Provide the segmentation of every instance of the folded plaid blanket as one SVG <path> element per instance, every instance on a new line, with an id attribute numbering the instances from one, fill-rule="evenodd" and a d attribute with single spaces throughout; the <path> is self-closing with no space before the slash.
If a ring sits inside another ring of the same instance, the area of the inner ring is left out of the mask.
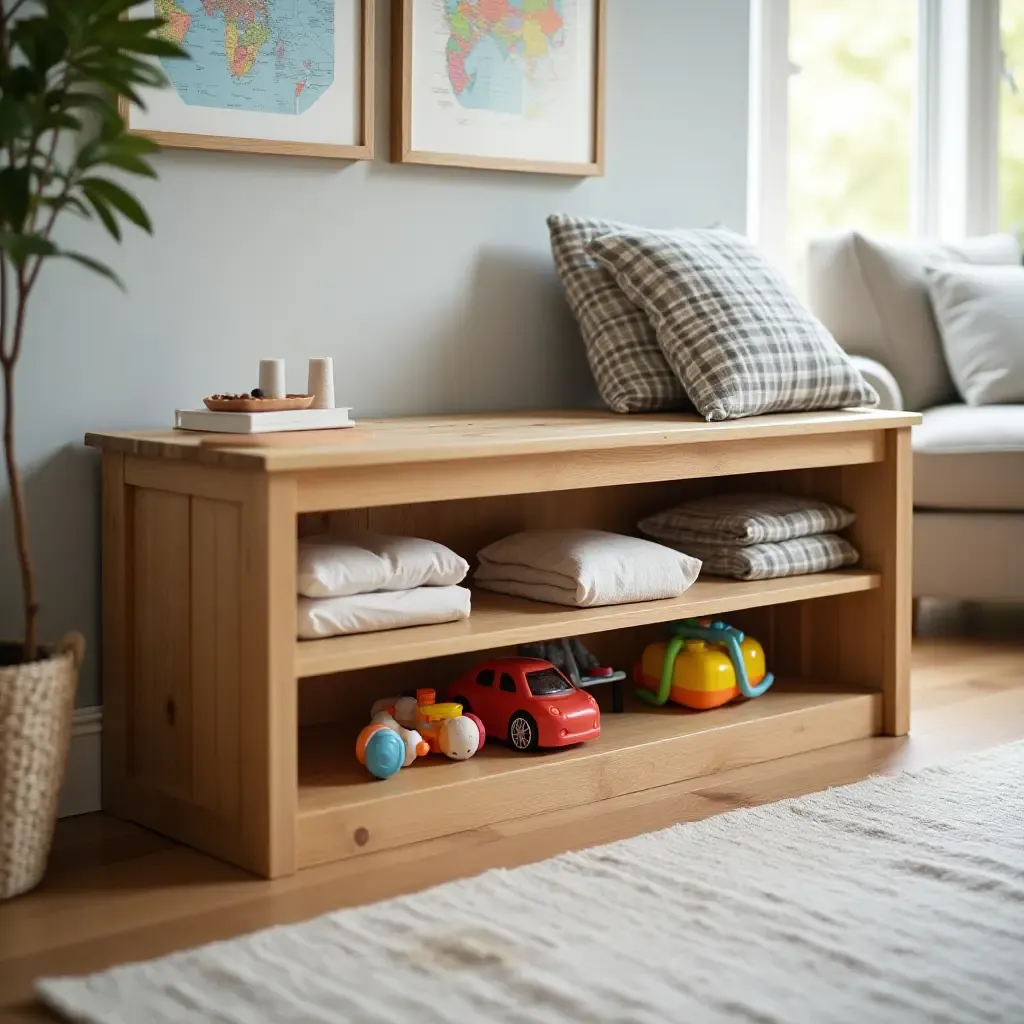
<path id="1" fill-rule="evenodd" d="M 855 564 L 859 559 L 859 553 L 846 539 L 833 534 L 824 534 L 772 543 L 746 545 L 731 543 L 712 544 L 687 542 L 685 552 L 703 562 L 702 575 L 714 575 L 748 581 L 768 579 L 827 571 Z"/>
<path id="2" fill-rule="evenodd" d="M 849 526 L 856 517 L 849 510 L 810 498 L 761 493 L 716 495 L 690 501 L 642 520 L 638 525 L 641 533 L 701 557 L 693 547 L 698 544 L 745 546 L 777 542 L 838 531 Z"/>

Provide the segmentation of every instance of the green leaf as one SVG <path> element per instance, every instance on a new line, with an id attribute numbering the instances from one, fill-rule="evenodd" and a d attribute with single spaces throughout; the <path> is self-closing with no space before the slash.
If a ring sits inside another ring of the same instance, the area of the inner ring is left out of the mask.
<path id="1" fill-rule="evenodd" d="M 25 99 L 45 90 L 45 75 L 41 78 L 29 65 L 19 65 L 11 70 L 9 75 L 5 75 L 4 82 L 4 93 L 9 94 L 17 99 Z"/>
<path id="2" fill-rule="evenodd" d="M 109 267 L 105 264 L 81 253 L 69 251 L 61 251 L 56 255 L 73 260 L 110 280 L 124 292 L 126 288 L 120 277 Z"/>
<path id="3" fill-rule="evenodd" d="M 156 171 L 142 159 L 129 153 L 114 151 L 106 155 L 99 163 L 111 166 L 136 175 L 155 179 L 157 175 Z"/>
<path id="4" fill-rule="evenodd" d="M 86 195 L 100 220 L 108 232 L 116 241 L 120 242 L 122 237 L 120 227 L 115 216 L 114 216 L 105 200 L 87 192 Z"/>
<path id="5" fill-rule="evenodd" d="M 159 152 L 161 147 L 151 139 L 143 135 L 130 135 L 123 132 L 117 138 L 118 147 L 123 151 L 138 156 L 144 156 Z"/>
<path id="6" fill-rule="evenodd" d="M 0 170 L 0 222 L 19 230 L 24 223 L 29 209 L 30 189 L 32 172 L 29 166 L 8 166 Z"/>
<path id="7" fill-rule="evenodd" d="M 5 144 L 11 140 L 30 137 L 32 132 L 32 121 L 29 107 L 8 93 L 0 95 L 0 143 Z"/>
<path id="8" fill-rule="evenodd" d="M 81 131 L 83 126 L 81 120 L 69 113 L 58 111 L 51 111 L 38 117 L 36 123 L 37 128 L 43 131 L 48 131 L 64 129 L 75 132 Z"/>
<path id="9" fill-rule="evenodd" d="M 7 253 L 14 263 L 16 267 L 21 268 L 33 256 L 44 258 L 57 255 L 58 251 L 56 246 L 41 235 L 34 233 L 24 234 L 13 231 L 0 231 L 0 248 Z"/>
<path id="10" fill-rule="evenodd" d="M 81 186 L 91 200 L 96 195 L 112 206 L 130 221 L 148 233 L 152 234 L 152 225 L 148 216 L 139 202 L 132 194 L 113 182 L 102 178 L 90 177 L 82 180 Z"/>
<path id="11" fill-rule="evenodd" d="M 43 197 L 40 201 L 41 205 L 54 209 L 61 210 L 68 209 L 85 218 L 91 217 L 90 211 L 81 200 L 72 195 Z"/>
<path id="12" fill-rule="evenodd" d="M 20 49 L 34 71 L 45 80 L 45 73 L 66 58 L 69 43 L 67 35 L 57 19 L 44 16 L 16 19 L 10 32 L 10 39 L 12 46 Z"/>

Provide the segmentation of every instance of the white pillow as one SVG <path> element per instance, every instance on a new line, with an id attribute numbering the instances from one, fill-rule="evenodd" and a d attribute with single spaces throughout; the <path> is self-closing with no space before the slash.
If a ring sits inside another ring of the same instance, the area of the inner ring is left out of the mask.
<path id="1" fill-rule="evenodd" d="M 468 589 L 455 586 L 434 586 L 394 592 L 385 592 L 319 599 L 299 598 L 297 609 L 297 632 L 299 639 L 314 639 L 463 620 L 469 617 L 471 595 Z"/>
<path id="2" fill-rule="evenodd" d="M 589 607 L 678 597 L 692 585 L 700 570 L 701 562 L 683 553 L 647 540 L 593 530 L 539 530 L 518 533 L 488 546 L 479 553 L 480 565 L 473 579 L 481 588 L 535 600 L 577 607 Z"/>
<path id="3" fill-rule="evenodd" d="M 811 308 L 846 351 L 878 361 L 894 374 L 910 409 L 928 409 L 951 399 L 954 391 L 929 301 L 926 266 L 946 261 L 985 265 L 1021 265 L 1021 247 L 1013 234 L 976 237 L 952 245 L 889 241 L 852 231 L 813 240 L 808 253 L 808 280 Z"/>
<path id="4" fill-rule="evenodd" d="M 469 566 L 464 559 L 443 545 L 426 539 L 380 535 L 368 533 L 346 533 L 343 537 L 322 535 L 300 540 L 298 552 L 298 594 L 312 598 L 339 597 L 382 591 L 401 591 L 423 586 L 453 586 L 465 579 Z"/>
<path id="5" fill-rule="evenodd" d="M 977 406 L 1004 403 L 1024 403 L 1024 267 L 978 266 L 963 264 L 942 264 L 928 269 L 928 280 L 932 303 L 950 371 L 959 392 L 968 405 Z"/>

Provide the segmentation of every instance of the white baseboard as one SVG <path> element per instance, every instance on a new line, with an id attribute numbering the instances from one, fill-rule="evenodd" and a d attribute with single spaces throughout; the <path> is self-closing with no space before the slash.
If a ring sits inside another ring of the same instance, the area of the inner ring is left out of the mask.
<path id="1" fill-rule="evenodd" d="M 98 811 L 101 806 L 101 754 L 102 706 L 77 708 L 74 714 L 70 747 L 65 780 L 59 804 L 59 817 L 66 817 Z"/>

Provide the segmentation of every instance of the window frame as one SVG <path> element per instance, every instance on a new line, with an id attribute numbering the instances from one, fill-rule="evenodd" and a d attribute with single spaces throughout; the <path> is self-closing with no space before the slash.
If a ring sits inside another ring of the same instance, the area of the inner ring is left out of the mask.
<path id="1" fill-rule="evenodd" d="M 951 241 L 999 230 L 999 112 L 1002 56 L 999 0 L 918 0 L 918 69 L 911 191 L 911 238 Z M 750 62 L 749 151 L 747 208 L 748 236 L 782 267 L 788 264 L 789 80 L 792 68 L 789 56 L 790 0 L 750 0 Z"/>

